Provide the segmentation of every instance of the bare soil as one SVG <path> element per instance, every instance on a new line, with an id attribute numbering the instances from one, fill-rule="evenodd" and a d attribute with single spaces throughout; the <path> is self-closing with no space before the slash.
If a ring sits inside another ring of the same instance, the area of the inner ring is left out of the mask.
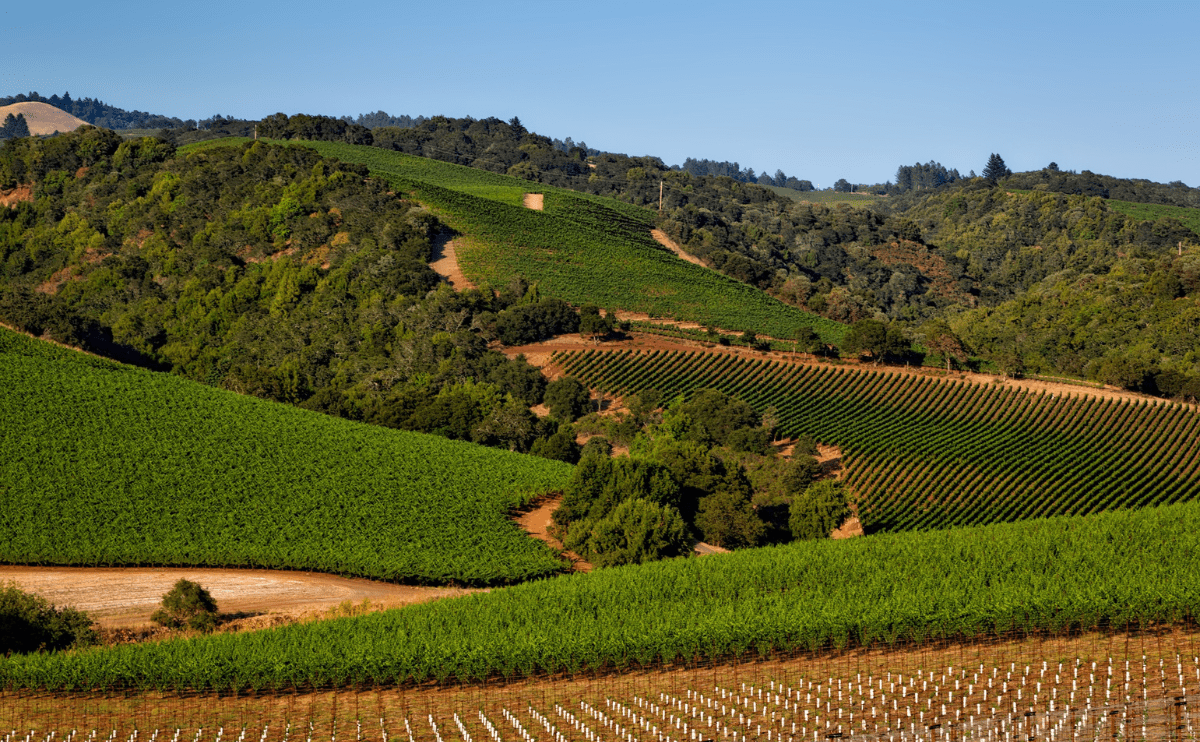
<path id="1" fill-rule="evenodd" d="M 46 103 L 26 101 L 0 107 L 0 122 L 9 114 L 16 116 L 23 113 L 32 135 L 38 136 L 52 134 L 56 131 L 63 133 L 69 132 L 81 126 L 88 125 L 85 121 Z"/>
<path id="2" fill-rule="evenodd" d="M 559 552 L 571 562 L 573 570 L 579 572 L 588 572 L 592 570 L 593 566 L 577 554 L 566 549 L 562 543 L 549 533 L 553 513 L 561 502 L 562 496 L 551 496 L 543 499 L 535 504 L 529 509 L 519 514 L 517 518 L 518 524 L 533 537 L 546 543 Z"/>
<path id="3" fill-rule="evenodd" d="M 433 249 L 433 260 L 429 266 L 437 273 L 446 278 L 452 287 L 459 291 L 476 288 L 474 284 L 465 277 L 458 264 L 456 252 L 457 246 L 456 241 L 451 234 L 444 232 L 434 238 Z"/>
<path id="4" fill-rule="evenodd" d="M 347 601 L 358 602 L 368 600 L 377 605 L 394 606 L 465 594 L 473 591 L 455 588 L 415 587 L 318 573 L 253 569 L 167 568 L 101 568 L 0 566 L 0 583 L 13 582 L 24 590 L 39 594 L 55 605 L 74 607 L 92 614 L 101 626 L 110 628 L 147 626 L 162 597 L 178 579 L 184 578 L 197 582 L 210 591 L 222 613 L 249 616 L 260 614 L 279 614 L 297 619 L 315 611 L 325 611 Z"/>
<path id="5" fill-rule="evenodd" d="M 7 191 L 0 190 L 0 206 L 15 208 L 19 202 L 32 202 L 34 199 L 31 186 L 27 185 L 23 185 Z"/>
<path id="6" fill-rule="evenodd" d="M 650 231 L 654 239 L 682 259 L 686 261 L 703 267 L 704 263 L 698 258 L 686 252 L 665 233 L 660 229 L 655 228 Z"/>
<path id="7" fill-rule="evenodd" d="M 525 207 L 533 210 L 542 211 L 544 208 L 544 194 L 536 193 L 526 193 L 523 197 L 523 203 Z"/>

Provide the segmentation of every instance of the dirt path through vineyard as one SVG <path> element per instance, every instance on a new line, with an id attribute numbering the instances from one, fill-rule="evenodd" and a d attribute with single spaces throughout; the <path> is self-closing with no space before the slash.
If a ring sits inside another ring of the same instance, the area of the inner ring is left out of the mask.
<path id="1" fill-rule="evenodd" d="M 25 591 L 37 593 L 58 606 L 70 606 L 89 612 L 105 627 L 130 627 L 146 625 L 163 596 L 179 578 L 185 578 L 199 583 L 210 591 L 223 614 L 280 614 L 293 617 L 330 609 L 346 601 L 361 603 L 364 599 L 381 606 L 401 605 L 466 594 L 466 589 L 409 586 L 309 572 L 251 569 L 173 568 L 96 568 L 0 566 L 0 585 L 12 581 Z"/>
<path id="2" fill-rule="evenodd" d="M 523 197 L 523 203 L 525 207 L 534 210 L 540 211 L 544 210 L 544 194 L 538 193 L 526 193 Z"/>

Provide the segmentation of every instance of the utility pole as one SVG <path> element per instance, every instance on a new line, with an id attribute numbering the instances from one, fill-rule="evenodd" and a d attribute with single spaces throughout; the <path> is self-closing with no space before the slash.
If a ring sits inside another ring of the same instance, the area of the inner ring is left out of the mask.
<path id="1" fill-rule="evenodd" d="M 664 180 L 660 179 L 660 194 L 658 212 L 660 216 L 662 211 L 663 193 L 663 181 Z"/>
<path id="2" fill-rule="evenodd" d="M 257 126 L 257 122 L 254 126 L 254 140 L 257 141 L 258 137 Z"/>

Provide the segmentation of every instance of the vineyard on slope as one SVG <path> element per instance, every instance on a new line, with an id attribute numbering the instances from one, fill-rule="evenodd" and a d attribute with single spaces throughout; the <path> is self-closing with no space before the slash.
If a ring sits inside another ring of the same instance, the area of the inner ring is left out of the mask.
<path id="1" fill-rule="evenodd" d="M 811 326 L 828 344 L 841 342 L 846 326 L 782 303 L 758 289 L 717 272 L 679 259 L 653 239 L 650 232 L 655 223 L 654 212 L 612 199 L 580 193 L 477 169 L 367 146 L 307 141 L 293 144 L 317 150 L 321 155 L 368 166 L 371 172 L 436 210 L 439 218 L 468 237 L 457 253 L 466 276 L 478 284 L 503 285 L 516 274 L 539 284 L 540 293 L 576 304 L 591 304 L 712 325 L 731 330 L 748 330 L 778 338 L 791 338 L 798 327 Z M 544 193 L 544 211 L 533 211 L 520 205 L 524 192 Z M 243 139 L 227 139 L 181 148 L 182 152 L 247 141 Z"/>
<path id="2" fill-rule="evenodd" d="M 257 690 L 376 686 L 434 681 L 451 682 L 644 667 L 859 646 L 887 647 L 1041 632 L 1055 634 L 1094 628 L 1127 628 L 1196 620 L 1200 607 L 1200 503 L 919 533 L 904 533 L 838 541 L 811 541 L 708 557 L 677 559 L 559 577 L 360 617 L 299 624 L 258 632 L 223 634 L 73 652 L 0 657 L 0 688 L 60 691 L 130 689 Z"/>
<path id="3" fill-rule="evenodd" d="M 555 364 L 590 386 L 621 395 L 655 389 L 669 399 L 711 387 L 744 399 L 760 412 L 774 406 L 784 435 L 807 434 L 843 450 L 847 485 L 858 498 L 860 519 L 868 532 L 918 530 L 1087 513 L 1192 500 L 1200 493 L 1200 416 L 1194 408 L 1172 404 L 1041 393 L 892 372 L 876 372 L 691 352 L 579 351 L 554 355 Z"/>
<path id="4" fill-rule="evenodd" d="M 503 584 L 561 572 L 564 566 L 547 546 L 526 536 L 506 515 L 540 494 L 561 489 L 572 474 L 570 465 L 430 436 L 365 425 L 215 389 L 176 377 L 121 365 L 65 350 L 0 329 L 0 563 L 100 566 L 167 565 L 294 568 L 421 583 Z"/>

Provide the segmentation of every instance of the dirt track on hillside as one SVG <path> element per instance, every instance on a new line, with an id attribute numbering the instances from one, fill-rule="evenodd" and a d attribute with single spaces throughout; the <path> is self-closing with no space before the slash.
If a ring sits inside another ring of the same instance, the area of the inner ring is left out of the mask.
<path id="1" fill-rule="evenodd" d="M 346 601 L 358 603 L 366 599 L 377 605 L 392 606 L 466 594 L 469 589 L 417 587 L 309 572 L 250 569 L 170 568 L 99 568 L 0 566 L 0 584 L 14 581 L 21 589 L 39 594 L 57 606 L 71 606 L 91 613 L 103 627 L 145 626 L 164 595 L 178 579 L 185 578 L 199 583 L 210 591 L 222 613 L 251 615 L 269 613 L 297 616 L 334 607 Z"/>
<path id="2" fill-rule="evenodd" d="M 682 259 L 686 261 L 703 267 L 704 263 L 698 258 L 686 252 L 676 243 L 660 229 L 656 228 L 650 231 L 654 239 Z"/>
<path id="3" fill-rule="evenodd" d="M 443 233 L 434 238 L 433 249 L 433 259 L 430 263 L 430 268 L 447 280 L 453 288 L 459 291 L 476 288 L 472 282 L 467 279 L 461 270 L 457 258 L 457 244 L 450 234 Z"/>
<path id="4" fill-rule="evenodd" d="M 526 193 L 523 197 L 523 203 L 525 207 L 534 210 L 540 211 L 544 210 L 544 194 L 538 193 Z"/>

